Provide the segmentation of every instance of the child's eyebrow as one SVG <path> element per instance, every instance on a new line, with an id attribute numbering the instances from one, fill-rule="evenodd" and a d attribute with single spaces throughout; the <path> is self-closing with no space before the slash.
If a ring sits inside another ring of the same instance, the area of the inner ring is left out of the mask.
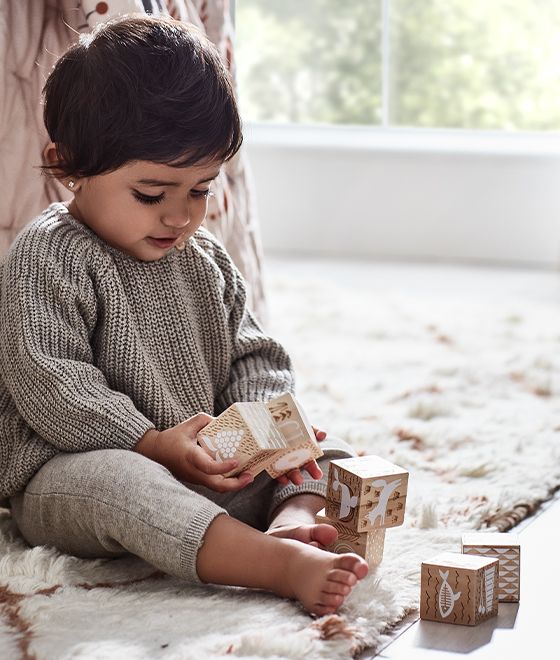
<path id="1" fill-rule="evenodd" d="M 148 179 L 140 179 L 135 183 L 150 186 L 167 186 L 178 187 L 182 184 L 174 181 L 167 181 L 156 179 L 146 178 Z M 219 171 L 209 177 L 202 180 L 198 181 L 196 185 L 214 180 L 218 175 Z"/>
<path id="2" fill-rule="evenodd" d="M 140 179 L 135 183 L 150 186 L 173 186 L 177 187 L 181 184 L 173 181 L 166 181 L 154 179 Z"/>

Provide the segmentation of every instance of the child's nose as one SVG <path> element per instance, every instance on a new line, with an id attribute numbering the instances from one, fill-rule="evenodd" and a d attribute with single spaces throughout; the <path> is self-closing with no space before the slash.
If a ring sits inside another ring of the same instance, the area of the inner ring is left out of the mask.
<path id="1" fill-rule="evenodd" d="M 190 222 L 190 215 L 187 209 L 186 211 L 173 213 L 174 214 L 167 214 L 161 218 L 164 225 L 171 227 L 180 228 L 187 226 Z"/>

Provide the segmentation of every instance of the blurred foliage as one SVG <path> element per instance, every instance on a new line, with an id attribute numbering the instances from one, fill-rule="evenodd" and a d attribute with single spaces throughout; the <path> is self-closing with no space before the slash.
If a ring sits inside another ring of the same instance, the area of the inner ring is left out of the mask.
<path id="1" fill-rule="evenodd" d="M 560 130 L 560 0 L 390 0 L 387 120 L 388 125 L 403 126 L 525 130 Z M 250 120 L 304 123 L 382 124 L 381 0 L 237 0 L 236 11 L 238 80 L 242 112 Z"/>
<path id="2" fill-rule="evenodd" d="M 353 0 L 346 2 L 331 0 L 236 0 L 236 59 L 241 108 L 246 119 L 261 120 L 363 124 L 380 123 L 381 112 L 380 4 L 374 0 Z"/>

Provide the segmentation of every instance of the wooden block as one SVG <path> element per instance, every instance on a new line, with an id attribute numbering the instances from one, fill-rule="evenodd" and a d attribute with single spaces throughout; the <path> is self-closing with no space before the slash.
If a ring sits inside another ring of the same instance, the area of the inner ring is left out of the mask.
<path id="1" fill-rule="evenodd" d="M 385 534 L 385 527 L 368 532 L 359 533 L 347 527 L 338 521 L 329 519 L 325 514 L 325 508 L 316 514 L 316 523 L 327 523 L 335 527 L 338 532 L 338 539 L 334 542 L 325 548 L 334 553 L 340 554 L 352 552 L 364 558 L 371 568 L 380 564 L 383 558 Z"/>
<path id="2" fill-rule="evenodd" d="M 420 617 L 427 620 L 473 626 L 498 614 L 498 597 L 499 563 L 497 559 L 448 552 L 440 554 L 421 564 Z"/>
<path id="3" fill-rule="evenodd" d="M 276 397 L 267 403 L 267 407 L 272 416 L 278 429 L 283 435 L 289 448 L 276 454 L 273 461 L 266 469 L 271 477 L 276 478 L 292 469 L 297 468 L 323 455 L 312 428 L 303 409 L 290 392 Z"/>
<path id="4" fill-rule="evenodd" d="M 244 402 L 234 403 L 225 411 L 198 433 L 197 440 L 201 447 L 219 463 L 233 457 L 239 461 L 239 467 L 229 472 L 224 476 L 233 476 L 243 471 L 256 475 L 265 469 L 274 478 L 323 455 L 311 427 L 307 421 L 305 414 L 293 396 L 288 393 L 275 398 L 269 402 Z"/>
<path id="5" fill-rule="evenodd" d="M 276 451 L 285 448 L 285 440 L 283 435 L 278 429 L 267 407 L 260 402 L 244 402 L 233 404 L 200 432 L 196 437 L 199 443 L 216 461 L 220 462 L 235 457 L 239 462 L 239 467 L 225 474 L 225 476 L 232 476 L 245 470 L 255 475 L 265 469 Z"/>
<path id="6" fill-rule="evenodd" d="M 380 528 L 394 527 L 403 524 L 409 474 L 407 470 L 378 456 L 364 456 L 330 461 L 327 490 L 326 515 L 332 520 L 337 520 L 359 533 Z"/>
<path id="7" fill-rule="evenodd" d="M 502 602 L 519 602 L 520 598 L 520 543 L 517 535 L 509 533 L 479 532 L 462 534 L 462 553 L 490 558 L 495 558 L 499 560 L 499 577 L 498 600 Z"/>

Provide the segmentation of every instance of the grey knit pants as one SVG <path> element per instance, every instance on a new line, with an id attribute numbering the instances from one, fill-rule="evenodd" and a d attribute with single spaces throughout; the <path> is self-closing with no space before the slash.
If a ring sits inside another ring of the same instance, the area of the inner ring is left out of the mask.
<path id="1" fill-rule="evenodd" d="M 200 583 L 196 570 L 196 557 L 207 528 L 217 515 L 228 514 L 262 531 L 266 530 L 274 509 L 291 496 L 304 493 L 325 495 L 329 461 L 333 459 L 355 456 L 354 450 L 341 439 L 328 438 L 320 444 L 324 454 L 318 462 L 324 473 L 321 480 L 315 481 L 304 471 L 304 484 L 283 486 L 263 472 L 247 487 L 234 493 L 218 493 L 201 486 L 187 485 L 175 479 L 166 468 L 132 451 L 115 449 L 57 455 L 46 463 L 30 481 L 25 491 L 11 498 L 12 516 L 28 544 L 53 546 L 66 553 L 88 558 L 115 557 L 132 552 L 166 573 L 180 577 L 192 583 Z"/>

